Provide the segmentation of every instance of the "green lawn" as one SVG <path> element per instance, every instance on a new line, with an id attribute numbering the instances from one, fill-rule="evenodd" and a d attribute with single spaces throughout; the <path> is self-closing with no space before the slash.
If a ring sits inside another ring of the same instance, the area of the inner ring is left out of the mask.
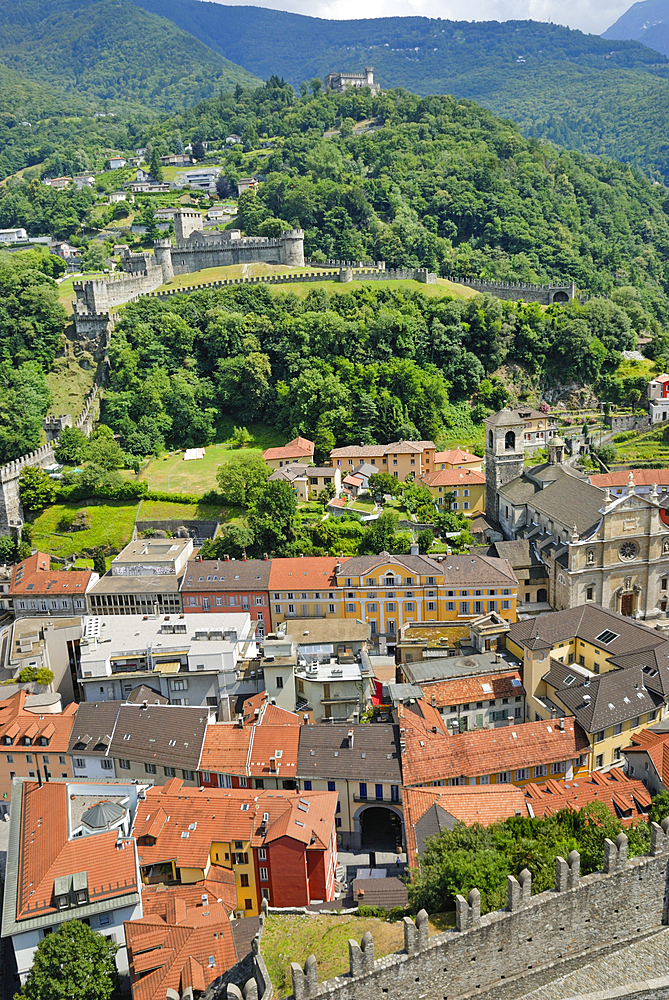
<path id="1" fill-rule="evenodd" d="M 58 504 L 48 508 L 34 522 L 34 544 L 36 548 L 56 556 L 66 558 L 84 553 L 98 546 L 103 546 L 117 553 L 130 540 L 132 533 L 138 503 L 117 502 L 111 501 L 101 504 L 93 501 L 88 503 L 78 503 Z M 60 529 L 60 522 L 66 511 L 76 511 L 84 508 L 88 512 L 91 523 L 90 529 L 76 532 L 65 532 Z"/>
<path id="2" fill-rule="evenodd" d="M 51 370 L 47 376 L 47 382 L 52 398 L 48 413 L 58 415 L 70 414 L 75 419 L 83 408 L 85 400 L 92 388 L 95 375 L 95 362 L 90 369 L 83 369 L 73 355 L 69 353 L 55 359 Z"/>
<path id="3" fill-rule="evenodd" d="M 300 274 L 309 273 L 317 269 L 308 267 L 300 268 L 256 262 L 248 264 L 237 264 L 210 268 L 182 275 L 178 275 L 160 287 L 158 291 L 192 286 L 218 281 L 289 273 L 294 274 Z"/>
<path id="4" fill-rule="evenodd" d="M 429 297 L 438 297 L 449 294 L 457 298 L 468 299 L 480 293 L 466 286 L 457 284 L 446 279 L 438 278 L 436 284 L 426 284 L 413 280 L 400 280 L 374 281 L 355 280 L 345 283 L 333 280 L 325 280 L 316 284 L 312 282 L 298 283 L 289 286 L 279 285 L 271 286 L 274 293 L 290 291 L 299 297 L 306 297 L 313 287 L 323 288 L 330 293 L 344 294 L 371 285 L 375 286 L 379 284 L 393 288 L 401 288 L 413 291 L 420 291 Z"/>
<path id="5" fill-rule="evenodd" d="M 221 440 L 206 447 L 204 458 L 186 462 L 183 458 L 184 451 L 174 452 L 151 461 L 140 474 L 140 478 L 148 481 L 150 490 L 202 494 L 217 487 L 216 473 L 219 466 L 241 452 L 233 447 L 224 439 L 231 434 L 232 428 L 230 422 L 225 422 L 221 427 L 219 436 Z M 265 449 L 285 443 L 285 439 L 273 429 L 261 424 L 248 426 L 252 436 L 251 445 L 243 451 L 259 454 Z"/>

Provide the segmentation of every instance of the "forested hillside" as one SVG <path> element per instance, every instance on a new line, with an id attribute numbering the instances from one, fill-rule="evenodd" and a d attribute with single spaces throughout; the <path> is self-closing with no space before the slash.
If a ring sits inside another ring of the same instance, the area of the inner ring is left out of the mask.
<path id="1" fill-rule="evenodd" d="M 295 85 L 337 69 L 360 69 L 372 63 L 376 79 L 383 87 L 404 87 L 418 94 L 451 94 L 476 100 L 497 114 L 514 118 L 526 135 L 544 137 L 580 151 L 609 155 L 669 177 L 669 155 L 665 138 L 669 109 L 669 68 L 664 57 L 633 41 L 611 41 L 553 24 L 529 21 L 471 22 L 405 17 L 348 20 L 326 20 L 261 8 L 232 6 L 195 0 L 136 0 L 142 7 L 169 18 L 219 52 L 264 79 L 275 73 Z"/>
<path id="2" fill-rule="evenodd" d="M 608 29 L 603 33 L 602 38 L 609 40 L 635 40 L 665 55 L 669 55 L 669 3 L 665 0 L 643 0 L 635 3 Z"/>
<path id="3" fill-rule="evenodd" d="M 273 226 L 298 224 L 306 230 L 306 252 L 348 259 L 384 259 L 392 266 L 427 266 L 446 275 L 532 280 L 571 279 L 590 294 L 610 291 L 614 285 L 637 284 L 664 316 L 669 278 L 666 265 L 669 236 L 667 189 L 651 183 L 631 167 L 558 149 L 523 137 L 513 123 L 499 119 L 478 105 L 445 97 L 421 98 L 401 92 L 388 92 L 377 98 L 361 92 L 338 96 L 331 93 L 298 98 L 275 78 L 258 91 L 208 101 L 151 129 L 169 145 L 174 132 L 216 141 L 233 130 L 259 146 L 258 135 L 278 136 L 270 155 L 263 150 L 246 159 L 238 148 L 228 153 L 222 177 L 233 185 L 237 177 L 256 171 L 266 177 L 257 197 L 245 194 L 240 199 L 240 221 L 247 234 L 263 233 Z M 351 135 L 353 122 L 374 117 L 382 127 L 361 136 Z M 343 123 L 343 136 L 323 139 L 326 128 Z"/>
<path id="4" fill-rule="evenodd" d="M 131 107 L 170 110 L 186 107 L 221 90 L 233 89 L 239 83 L 247 86 L 255 82 L 252 74 L 231 63 L 165 19 L 141 9 L 127 0 L 65 0 L 57 4 L 44 0 L 0 0 L 0 63 L 30 80 L 55 86 L 71 96 L 59 102 L 61 114 L 77 113 L 85 97 L 90 109 L 102 108 L 108 102 L 118 102 L 117 114 L 125 114 Z"/>

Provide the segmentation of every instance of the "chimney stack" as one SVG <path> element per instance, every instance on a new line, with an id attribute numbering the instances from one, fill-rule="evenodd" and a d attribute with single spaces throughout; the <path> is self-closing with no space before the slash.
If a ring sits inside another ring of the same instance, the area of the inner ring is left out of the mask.
<path id="1" fill-rule="evenodd" d="M 348 742 L 348 746 L 349 748 L 353 748 L 354 740 L 354 731 L 349 729 L 347 738 Z"/>

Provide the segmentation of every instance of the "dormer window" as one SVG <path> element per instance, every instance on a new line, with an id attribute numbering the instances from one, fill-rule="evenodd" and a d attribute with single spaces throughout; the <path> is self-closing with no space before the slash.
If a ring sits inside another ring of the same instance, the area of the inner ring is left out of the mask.
<path id="1" fill-rule="evenodd" d="M 22 737 L 22 745 L 26 746 L 30 746 L 32 743 L 31 739 L 29 736 L 26 736 Z"/>
<path id="2" fill-rule="evenodd" d="M 6 745 L 12 745 L 13 741 L 11 737 L 6 735 L 3 738 L 3 744 Z"/>

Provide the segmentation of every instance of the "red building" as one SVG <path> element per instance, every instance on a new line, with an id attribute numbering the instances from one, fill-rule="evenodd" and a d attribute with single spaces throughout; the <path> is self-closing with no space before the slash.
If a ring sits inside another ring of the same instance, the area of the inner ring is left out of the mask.
<path id="1" fill-rule="evenodd" d="M 183 609 L 185 613 L 230 612 L 249 611 L 252 620 L 257 622 L 256 636 L 261 640 L 271 629 L 271 621 L 269 595 L 269 582 L 271 562 L 267 560 L 210 560 L 202 561 L 195 559 L 188 562 L 181 588 Z"/>
<path id="2" fill-rule="evenodd" d="M 222 867 L 234 874 L 237 898 L 235 914 L 248 916 L 258 914 L 263 897 L 276 907 L 303 906 L 317 900 L 330 901 L 334 900 L 337 857 L 335 817 L 338 793 L 324 791 L 300 793 L 291 791 L 185 787 L 180 779 L 172 779 L 165 785 L 147 789 L 145 800 L 139 802 L 134 825 L 140 871 L 144 884 L 152 884 L 158 880 L 173 885 L 189 885 L 206 880 L 212 870 Z"/>

